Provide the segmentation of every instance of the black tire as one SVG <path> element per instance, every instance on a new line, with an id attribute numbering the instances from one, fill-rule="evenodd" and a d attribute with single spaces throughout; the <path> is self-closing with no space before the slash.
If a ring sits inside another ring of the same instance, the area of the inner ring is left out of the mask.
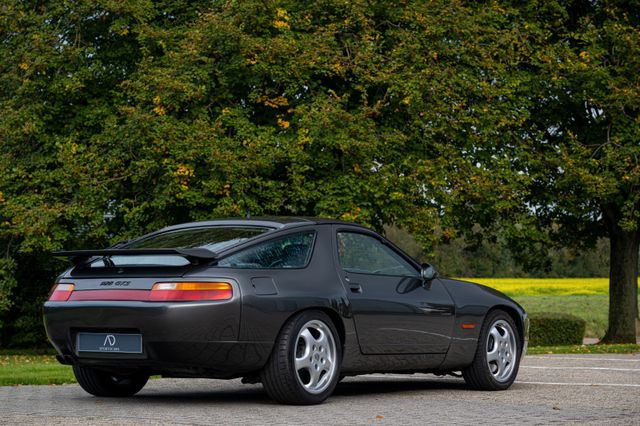
<path id="1" fill-rule="evenodd" d="M 518 330 L 511 316 L 502 310 L 492 310 L 486 317 L 481 330 L 475 355 L 472 364 L 461 372 L 466 382 L 471 388 L 479 390 L 504 390 L 510 387 L 517 376 L 522 348 Z"/>
<path id="2" fill-rule="evenodd" d="M 340 368 L 342 357 L 341 342 L 332 320 L 322 311 L 305 311 L 293 317 L 283 327 L 276 341 L 271 355 L 261 374 L 261 380 L 267 393 L 271 398 L 280 403 L 298 405 L 308 405 L 321 403 L 332 394 L 340 377 Z M 296 370 L 296 358 L 301 368 Z M 314 336 L 310 343 L 308 335 Z M 301 362 L 309 364 L 302 366 Z M 327 339 L 325 343 L 323 336 Z"/>
<path id="3" fill-rule="evenodd" d="M 103 397 L 126 397 L 134 395 L 142 389 L 149 379 L 149 375 L 138 373 L 127 375 L 116 375 L 103 371 L 77 365 L 73 365 L 73 372 L 80 386 L 87 392 L 93 395 Z"/>

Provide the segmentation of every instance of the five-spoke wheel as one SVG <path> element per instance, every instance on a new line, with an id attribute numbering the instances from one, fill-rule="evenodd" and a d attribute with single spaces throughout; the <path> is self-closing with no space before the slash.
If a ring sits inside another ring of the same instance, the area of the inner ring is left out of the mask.
<path id="1" fill-rule="evenodd" d="M 320 403 L 332 393 L 338 381 L 340 373 L 341 351 L 341 344 L 333 322 L 326 314 L 320 311 L 305 311 L 295 316 L 287 322 L 280 333 L 272 354 L 261 374 L 261 379 L 267 393 L 278 402 L 293 404 L 313 404 Z"/>
<path id="2" fill-rule="evenodd" d="M 486 349 L 487 353 L 486 358 L 489 369 L 496 381 L 503 382 L 510 378 L 515 366 L 515 361 L 517 354 L 513 352 L 517 349 L 515 338 L 515 334 L 510 324 L 504 320 L 497 320 L 491 327 L 487 341 L 487 345 Z"/>
<path id="3" fill-rule="evenodd" d="M 336 357 L 336 343 L 331 330 L 324 322 L 317 320 L 312 320 L 305 324 L 301 329 L 297 337 L 295 359 L 295 364 L 296 376 L 300 384 L 310 393 L 317 394 L 323 392 L 331 382 L 336 373 L 337 368 Z"/>
<path id="4" fill-rule="evenodd" d="M 474 359 L 471 365 L 463 370 L 464 379 L 471 387 L 482 390 L 505 390 L 513 383 L 517 374 L 521 349 L 518 331 L 510 315 L 501 310 L 494 310 L 487 315 L 480 333 L 478 344 Z"/>

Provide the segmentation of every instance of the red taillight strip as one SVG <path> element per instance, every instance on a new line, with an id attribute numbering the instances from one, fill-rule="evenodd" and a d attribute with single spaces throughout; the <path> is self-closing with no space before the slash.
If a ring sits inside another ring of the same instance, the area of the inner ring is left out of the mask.
<path id="1" fill-rule="evenodd" d="M 90 290 L 74 291 L 68 299 L 70 301 L 98 301 L 102 300 L 105 301 L 114 300 L 137 301 L 145 301 L 150 300 L 150 291 L 146 290 L 131 290 L 111 289 L 109 290 Z"/>
<path id="2" fill-rule="evenodd" d="M 66 301 L 167 301 L 196 301 L 219 300 L 228 300 L 232 298 L 233 292 L 231 284 L 222 282 L 197 282 L 179 283 L 156 283 L 152 290 L 116 289 L 82 290 L 65 293 L 64 297 L 54 299 L 55 291 L 49 300 Z"/>

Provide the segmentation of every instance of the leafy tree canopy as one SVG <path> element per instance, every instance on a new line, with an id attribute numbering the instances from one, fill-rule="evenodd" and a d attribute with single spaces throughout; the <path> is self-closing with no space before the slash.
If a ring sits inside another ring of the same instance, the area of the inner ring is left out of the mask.
<path id="1" fill-rule="evenodd" d="M 316 1 L 239 1 L 211 2 L 162 1 L 96 2 L 81 0 L 74 2 L 3 2 L 0 11 L 0 244 L 5 248 L 3 271 L 25 271 L 34 264 L 51 271 L 57 267 L 43 260 L 49 250 L 103 245 L 172 223 L 224 216 L 283 214 L 326 216 L 358 221 L 378 229 L 391 222 L 414 233 L 424 246 L 465 233 L 479 239 L 490 237 L 499 225 L 520 254 L 561 234 L 587 243 L 615 228 L 634 233 L 638 223 L 638 83 L 636 74 L 638 53 L 637 5 L 614 2 L 512 2 Z M 0 289 L 15 287 L 15 282 L 5 278 Z M 614 215 L 603 228 L 603 219 L 613 207 Z"/>

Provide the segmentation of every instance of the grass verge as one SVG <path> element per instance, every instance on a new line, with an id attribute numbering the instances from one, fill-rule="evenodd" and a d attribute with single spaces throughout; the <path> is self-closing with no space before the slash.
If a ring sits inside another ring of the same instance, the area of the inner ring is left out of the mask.
<path id="1" fill-rule="evenodd" d="M 71 367 L 59 364 L 53 355 L 44 355 L 28 354 L 24 350 L 18 354 L 4 354 L 0 355 L 0 386 L 15 385 L 49 385 L 71 383 L 76 383 Z"/>
<path id="2" fill-rule="evenodd" d="M 612 344 L 608 345 L 602 344 L 598 344 L 594 345 L 570 345 L 572 346 L 529 347 L 526 353 L 530 355 L 553 354 L 640 354 L 640 345 L 636 344 Z"/>

